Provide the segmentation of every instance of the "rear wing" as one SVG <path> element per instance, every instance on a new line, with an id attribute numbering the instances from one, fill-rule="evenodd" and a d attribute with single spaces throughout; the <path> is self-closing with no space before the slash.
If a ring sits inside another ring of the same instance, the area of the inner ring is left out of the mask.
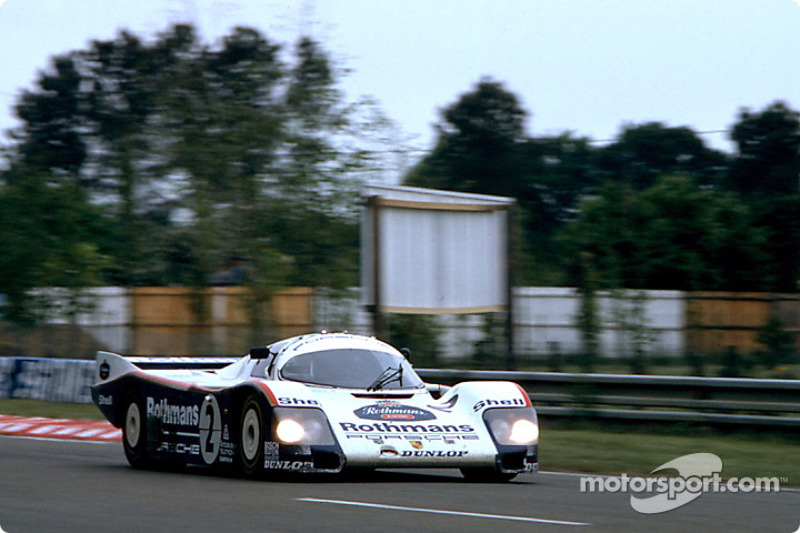
<path id="1" fill-rule="evenodd" d="M 148 357 L 136 356 L 128 357 L 110 352 L 98 351 L 96 358 L 96 369 L 95 376 L 99 382 L 106 382 L 117 378 L 122 375 L 140 370 L 179 370 L 183 369 L 200 370 L 213 370 L 222 368 L 240 360 L 240 357 Z"/>
<path id="2" fill-rule="evenodd" d="M 219 369 L 239 361 L 242 357 L 190 357 L 186 356 L 174 357 L 154 357 L 134 356 L 124 358 L 141 369 L 183 369 L 210 370 Z"/>

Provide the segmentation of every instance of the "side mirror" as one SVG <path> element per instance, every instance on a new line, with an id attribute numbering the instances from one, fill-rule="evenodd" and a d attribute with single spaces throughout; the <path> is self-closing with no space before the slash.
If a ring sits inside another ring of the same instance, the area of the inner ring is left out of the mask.
<path id="1" fill-rule="evenodd" d="M 405 359 L 411 362 L 411 358 L 412 354 L 410 349 L 406 347 L 404 347 L 399 350 L 401 354 L 405 357 Z"/>
<path id="2" fill-rule="evenodd" d="M 268 358 L 273 355 L 269 348 L 270 347 L 254 347 L 249 349 L 249 354 L 252 359 L 264 359 Z"/>

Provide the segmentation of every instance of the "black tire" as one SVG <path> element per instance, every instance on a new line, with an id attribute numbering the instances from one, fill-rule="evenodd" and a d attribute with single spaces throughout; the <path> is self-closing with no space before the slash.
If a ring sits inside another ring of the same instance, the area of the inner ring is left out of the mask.
<path id="1" fill-rule="evenodd" d="M 245 400 L 242 407 L 238 431 L 238 443 L 237 452 L 239 469 L 245 475 L 252 476 L 262 471 L 264 462 L 264 426 L 261 406 L 256 395 L 250 394 Z"/>
<path id="2" fill-rule="evenodd" d="M 122 408 L 122 417 L 123 446 L 126 458 L 133 468 L 139 469 L 148 467 L 150 462 L 147 453 L 147 423 L 144 403 L 136 391 L 131 390 L 124 397 Z"/>
<path id="3" fill-rule="evenodd" d="M 519 474 L 515 473 L 504 473 L 492 468 L 462 468 L 461 473 L 467 481 L 477 483 L 504 483 L 512 480 Z"/>

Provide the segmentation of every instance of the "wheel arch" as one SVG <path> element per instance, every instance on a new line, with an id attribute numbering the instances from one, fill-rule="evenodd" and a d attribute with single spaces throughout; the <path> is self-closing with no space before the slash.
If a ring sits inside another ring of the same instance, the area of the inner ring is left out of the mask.
<path id="1" fill-rule="evenodd" d="M 231 408 L 229 419 L 232 425 L 232 436 L 236 446 L 236 452 L 234 462 L 240 473 L 248 477 L 262 475 L 264 470 L 264 442 L 272 437 L 272 408 L 274 396 L 265 385 L 255 382 L 248 382 L 239 385 L 229 390 L 229 397 Z M 256 432 L 250 431 L 251 437 L 246 439 L 246 428 L 255 428 L 254 421 L 250 416 L 251 407 L 256 407 L 260 419 L 258 425 L 260 429 Z"/>
<path id="2" fill-rule="evenodd" d="M 131 394 L 137 394 L 142 397 L 144 397 L 140 386 L 135 379 L 123 379 L 116 386 L 117 391 L 114 395 L 117 399 L 112 411 L 113 419 L 108 419 L 115 428 L 121 428 L 125 418 L 127 406 L 127 400 Z M 146 413 L 141 414 L 146 418 Z"/>
<path id="3" fill-rule="evenodd" d="M 272 409 L 277 403 L 274 395 L 267 386 L 259 383 L 251 382 L 246 382 L 229 389 L 232 420 L 237 420 L 242 410 L 245 400 L 251 395 L 256 397 L 262 410 L 262 416 L 264 420 L 265 431 L 271 433 L 271 427 Z"/>

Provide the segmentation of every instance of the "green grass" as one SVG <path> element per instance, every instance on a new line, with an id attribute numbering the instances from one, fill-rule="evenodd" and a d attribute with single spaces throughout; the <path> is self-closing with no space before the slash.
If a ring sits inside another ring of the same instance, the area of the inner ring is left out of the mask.
<path id="1" fill-rule="evenodd" d="M 0 399 L 0 414 L 24 416 L 38 416 L 52 418 L 64 418 L 78 420 L 104 420 L 103 416 L 97 407 L 93 404 L 59 403 L 22 399 Z"/>
<path id="2" fill-rule="evenodd" d="M 800 487 L 800 436 L 796 433 L 715 430 L 707 427 L 609 424 L 596 422 L 568 421 L 555 421 L 544 419 L 542 423 L 540 442 L 540 465 L 542 470 L 604 474 L 646 475 L 662 464 L 685 454 L 704 452 L 717 454 L 723 461 L 722 477 L 779 477 L 783 486 Z M 91 420 L 103 420 L 100 411 L 93 404 L 72 404 L 13 399 L 0 401 L 0 413 L 10 415 L 37 416 Z"/>
<path id="3" fill-rule="evenodd" d="M 644 432 L 631 431 L 623 432 L 606 431 L 595 429 L 548 429 L 545 420 L 540 439 L 540 465 L 542 470 L 614 474 L 646 475 L 664 463 L 683 455 L 702 452 L 717 454 L 723 462 L 722 477 L 778 477 L 785 486 L 800 486 L 800 449 L 797 436 L 738 433 L 731 434 L 715 433 L 699 430 L 694 433 L 689 429 L 683 436 L 660 431 Z"/>

